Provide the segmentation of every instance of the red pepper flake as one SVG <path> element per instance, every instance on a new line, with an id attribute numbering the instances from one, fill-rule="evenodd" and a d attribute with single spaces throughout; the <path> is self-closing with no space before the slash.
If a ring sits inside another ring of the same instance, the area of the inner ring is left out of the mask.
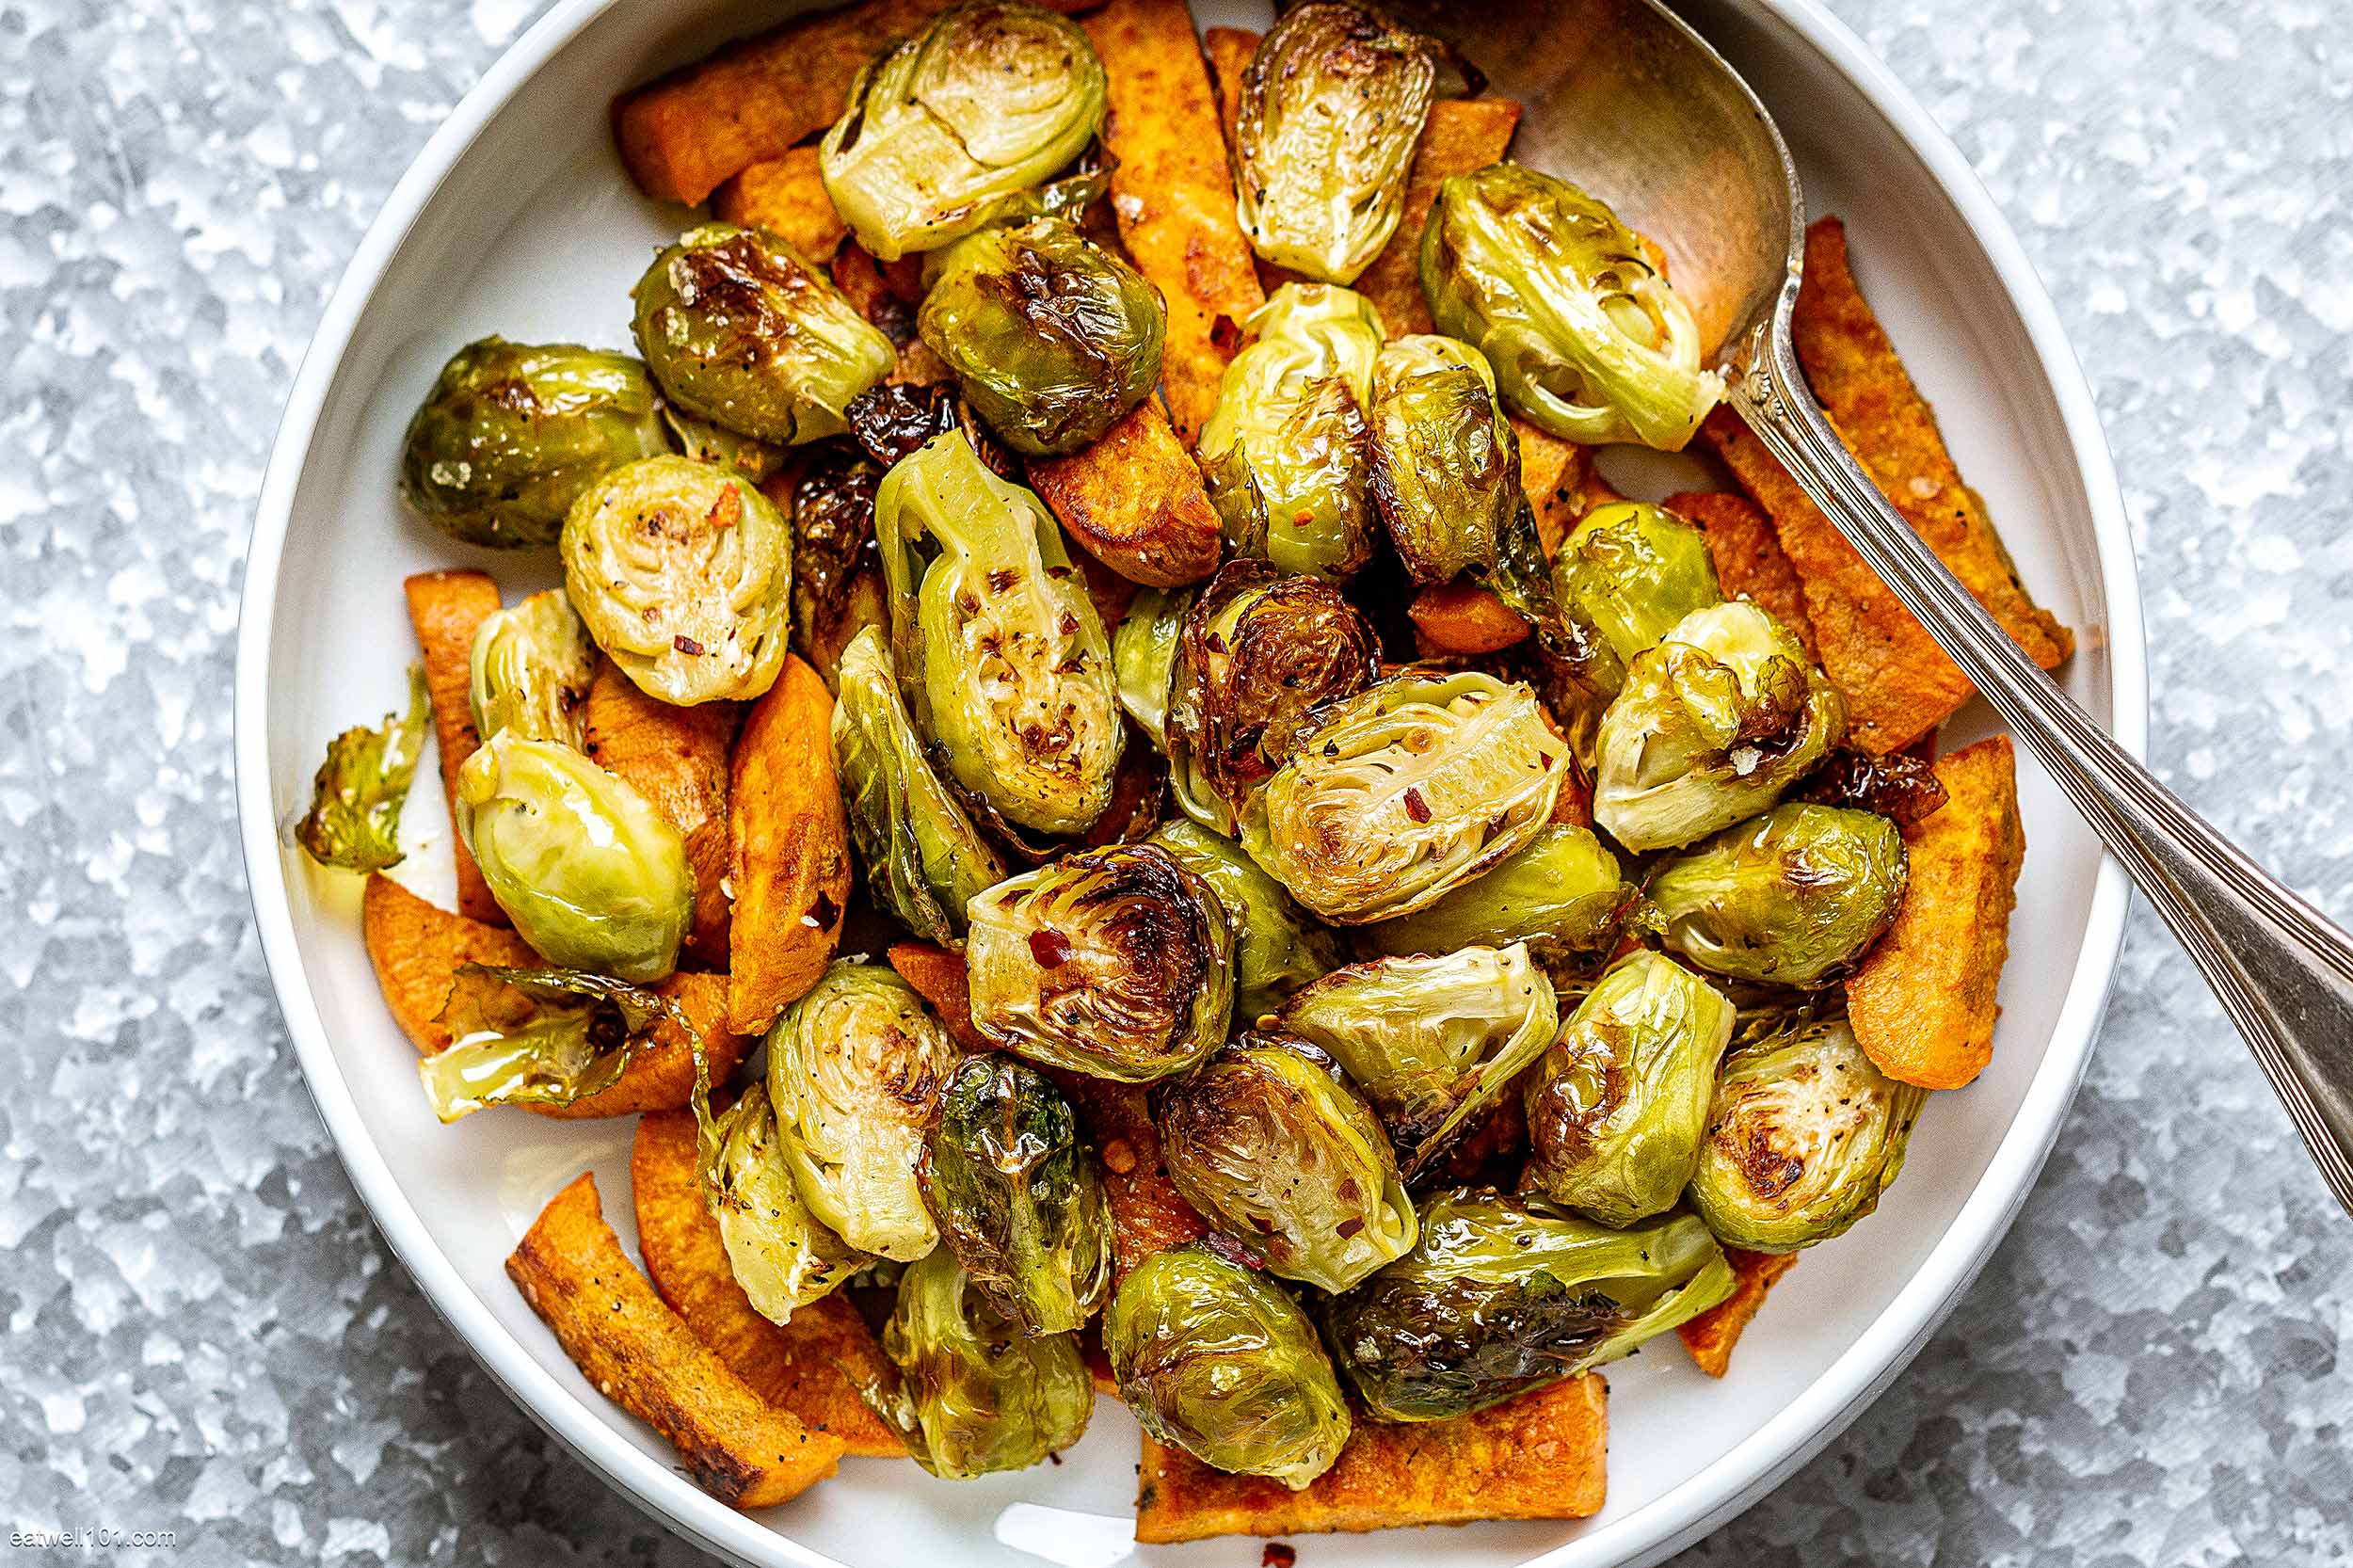
<path id="1" fill-rule="evenodd" d="M 1231 358 L 1239 348 L 1242 335 L 1241 327 L 1227 314 L 1221 312 L 1212 321 L 1209 335 L 1211 345 L 1221 356 Z"/>
<path id="2" fill-rule="evenodd" d="M 1295 513 L 1292 521 L 1293 527 L 1304 528 L 1310 526 L 1315 521 L 1315 515 L 1312 509 L 1302 508 Z"/>
<path id="3" fill-rule="evenodd" d="M 1033 958 L 1043 968 L 1049 969 L 1058 968 L 1067 962 L 1073 951 L 1073 944 L 1061 933 L 1050 928 L 1042 928 L 1030 934 L 1028 943 Z"/>
<path id="4" fill-rule="evenodd" d="M 1408 787 L 1403 793 L 1402 802 L 1407 814 L 1416 824 L 1427 824 L 1432 818 L 1431 810 L 1416 787 Z"/>
<path id="5" fill-rule="evenodd" d="M 1020 580 L 1020 573 L 1016 569 L 1000 568 L 993 569 L 988 573 L 986 581 L 992 593 L 1002 594 L 1012 589 Z"/>
<path id="6" fill-rule="evenodd" d="M 1071 612 L 1064 611 L 1061 616 L 1058 624 L 1062 635 L 1066 636 L 1074 635 L 1079 632 L 1080 623 Z"/>
<path id="7" fill-rule="evenodd" d="M 743 509 L 742 499 L 736 484 L 728 483 L 724 488 L 707 517 L 707 520 L 712 528 L 723 531 L 734 527 L 741 520 Z"/>
<path id="8" fill-rule="evenodd" d="M 1352 1216 L 1338 1224 L 1336 1228 L 1338 1236 L 1344 1240 L 1352 1239 L 1364 1229 L 1364 1222 L 1361 1218 Z"/>
<path id="9" fill-rule="evenodd" d="M 1265 1545 L 1262 1552 L 1261 1568 L 1295 1568 L 1297 1554 L 1294 1548 L 1286 1544 L 1273 1543 Z"/>
<path id="10" fill-rule="evenodd" d="M 676 651 L 692 656 L 698 656 L 704 653 L 705 649 L 699 642 L 683 634 L 674 635 L 673 645 Z"/>

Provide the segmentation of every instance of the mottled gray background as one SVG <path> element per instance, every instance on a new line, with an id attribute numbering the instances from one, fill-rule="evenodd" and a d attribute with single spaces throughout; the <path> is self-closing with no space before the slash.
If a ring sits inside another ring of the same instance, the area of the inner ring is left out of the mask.
<path id="1" fill-rule="evenodd" d="M 177 1529 L 176 1562 L 687 1562 L 692 1557 L 541 1436 L 460 1351 L 375 1237 L 297 1080 L 253 939 L 232 828 L 229 698 L 240 566 L 268 437 L 326 296 L 397 173 L 535 8 L 532 0 L 0 0 L 0 1526 Z M 2342 919 L 2353 917 L 2353 499 L 2352 8 L 2338 0 L 1833 0 L 1961 141 L 2056 292 L 2116 447 L 2147 587 L 2159 769 L 2206 812 Z M 2021 1564 L 2151 1568 L 2351 1561 L 2353 1240 L 2196 976 L 2143 907 L 2086 1088 L 2018 1227 L 1945 1332 L 1842 1442 L 1685 1564 Z"/>

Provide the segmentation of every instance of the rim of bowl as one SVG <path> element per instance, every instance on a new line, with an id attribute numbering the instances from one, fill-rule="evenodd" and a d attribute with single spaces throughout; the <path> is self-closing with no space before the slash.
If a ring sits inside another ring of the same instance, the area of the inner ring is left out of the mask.
<path id="1" fill-rule="evenodd" d="M 840 1566 L 757 1520 L 728 1509 L 637 1448 L 562 1384 L 494 1317 L 434 1240 L 361 1124 L 350 1088 L 335 1066 L 323 1018 L 299 959 L 270 792 L 266 733 L 268 655 L 284 543 L 307 451 L 349 342 L 392 260 L 457 160 L 518 89 L 582 30 L 622 0 L 562 0 L 509 47 L 459 102 L 398 181 L 348 263 L 303 357 L 272 447 L 246 561 L 234 681 L 234 772 L 240 837 L 262 951 L 303 1076 L 342 1161 L 387 1244 L 484 1368 L 531 1417 L 628 1497 L 691 1540 L 735 1561 Z M 1705 1470 L 1646 1505 L 1522 1564 L 1520 1568 L 1590 1568 L 1658 1560 L 1729 1519 L 1829 1444 L 1911 1360 L 1978 1272 L 2030 1192 L 2084 1072 L 2120 953 L 2129 887 L 2118 861 L 2103 856 L 2087 911 L 2083 947 L 2041 1063 L 1982 1177 L 1928 1259 L 1856 1341 L 1794 1401 Z M 1958 148 L 1862 40 L 1816 0 L 1745 0 L 1844 75 L 1897 130 L 1961 214 L 2018 312 L 2057 405 L 2090 513 L 2109 660 L 2110 733 L 2137 758 L 2146 750 L 2147 678 L 2137 573 L 2117 478 L 2090 392 L 2047 294 L 2005 218 Z"/>

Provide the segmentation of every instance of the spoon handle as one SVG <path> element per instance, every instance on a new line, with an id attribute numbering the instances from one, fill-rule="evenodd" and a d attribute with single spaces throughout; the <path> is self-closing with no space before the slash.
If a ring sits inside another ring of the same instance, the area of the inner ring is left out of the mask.
<path id="1" fill-rule="evenodd" d="M 1770 318 L 1760 326 L 1730 371 L 1727 401 L 2041 762 L 2179 937 L 2246 1040 L 2340 1203 L 2353 1212 L 2353 940 L 2215 831 L 2104 732 L 2025 654 L 1865 475 L 1817 407 L 1802 376 L 1788 330 L 1795 279 Z"/>

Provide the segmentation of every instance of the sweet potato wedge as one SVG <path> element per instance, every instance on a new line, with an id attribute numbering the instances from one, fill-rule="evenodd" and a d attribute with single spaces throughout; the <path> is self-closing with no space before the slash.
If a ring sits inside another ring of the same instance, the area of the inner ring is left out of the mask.
<path id="1" fill-rule="evenodd" d="M 1664 505 L 1704 530 L 1722 591 L 1728 599 L 1747 599 L 1766 610 L 1801 640 L 1810 659 L 1817 657 L 1812 626 L 1807 615 L 1802 584 L 1779 542 L 1770 520 L 1748 499 L 1727 492 L 1682 492 L 1669 497 Z"/>
<path id="2" fill-rule="evenodd" d="M 750 707 L 732 756 L 728 796 L 730 880 L 734 899 L 730 931 L 729 1026 L 744 1033 L 763 1032 L 780 1011 L 813 986 L 833 956 L 850 893 L 852 867 L 830 738 L 831 698 L 820 675 L 800 658 L 789 655 L 775 686 Z"/>
<path id="3" fill-rule="evenodd" d="M 507 1259 L 506 1272 L 591 1384 L 669 1440 L 696 1485 L 731 1507 L 748 1510 L 781 1503 L 835 1472 L 844 1446 L 840 1438 L 808 1431 L 796 1417 L 764 1401 L 693 1334 L 630 1261 L 603 1216 L 593 1175 L 584 1172 L 551 1201 Z"/>
<path id="4" fill-rule="evenodd" d="M 825 190 L 819 172 L 818 151 L 814 146 L 792 147 L 779 156 L 751 164 L 718 186 L 710 197 L 715 216 L 732 225 L 761 228 L 785 239 L 811 262 L 822 266 L 829 262 L 848 232 Z"/>
<path id="5" fill-rule="evenodd" d="M 1442 1422 L 1385 1426 L 1360 1419 L 1334 1467 L 1299 1493 L 1272 1479 L 1224 1474 L 1177 1449 L 1144 1437 L 1136 1526 L 1139 1543 L 1170 1544 L 1226 1535 L 1277 1536 L 1507 1519 L 1579 1519 L 1599 1512 L 1606 1495 L 1607 1384 L 1596 1373 L 1534 1390 L 1498 1406 Z"/>
<path id="6" fill-rule="evenodd" d="M 1543 547 L 1548 555 L 1554 553 L 1586 510 L 1600 503 L 1601 492 L 1608 489 L 1587 456 L 1587 449 L 1554 436 L 1525 420 L 1514 416 L 1511 421 L 1519 444 L 1523 488 L 1534 512 Z"/>
<path id="7" fill-rule="evenodd" d="M 917 941 L 892 943 L 886 955 L 888 963 L 932 1009 L 955 1043 L 967 1051 L 981 1052 L 993 1048 L 978 1032 L 971 1021 L 967 973 L 962 956 L 931 943 Z"/>
<path id="8" fill-rule="evenodd" d="M 1999 978 L 2008 953 L 2008 927 L 2025 846 L 2018 804 L 2012 746 L 2008 736 L 1994 736 L 1937 760 L 1934 773 L 1947 792 L 1945 806 L 1904 832 L 1910 864 L 1909 888 L 1893 925 L 1846 983 L 1849 1020 L 1864 1052 L 1884 1072 L 1900 1080 L 1935 1089 L 1958 1088 L 1973 1080 L 1991 1059 Z"/>
<path id="9" fill-rule="evenodd" d="M 1202 580 L 1216 568 L 1221 547 L 1219 520 L 1208 499 L 1201 473 L 1158 401 L 1148 398 L 1115 424 L 1095 443 L 1068 456 L 1032 460 L 1028 467 L 1029 482 L 1073 539 L 1103 564 L 1131 582 L 1153 586 L 1175 586 Z"/>
<path id="10" fill-rule="evenodd" d="M 1678 1327 L 1677 1332 L 1693 1361 L 1710 1377 L 1721 1378 L 1725 1374 L 1734 1347 L 1763 1304 L 1772 1286 L 1796 1264 L 1797 1254 L 1759 1254 L 1726 1247 L 1725 1252 L 1736 1276 L 1736 1289 L 1726 1300 Z"/>
<path id="11" fill-rule="evenodd" d="M 653 1288 L 702 1342 L 757 1394 L 815 1432 L 840 1439 L 850 1455 L 903 1456 L 905 1447 L 863 1403 L 850 1379 L 881 1378 L 890 1370 L 873 1334 L 849 1300 L 834 1294 L 793 1313 L 791 1323 L 778 1326 L 753 1308 L 732 1273 L 717 1224 L 704 1205 L 696 1178 L 696 1128 L 691 1111 L 650 1113 L 640 1119 L 632 1147 L 631 1173 L 641 1255 Z"/>
<path id="12" fill-rule="evenodd" d="M 474 570 L 445 570 L 410 575 L 404 584 L 408 613 L 423 655 L 446 802 L 450 806 L 458 907 L 469 918 L 500 926 L 508 923 L 455 826 L 454 798 L 458 770 L 481 743 L 472 719 L 469 696 L 472 643 L 483 620 L 501 606 L 500 589 L 490 576 Z"/>
<path id="13" fill-rule="evenodd" d="M 608 661 L 600 661 L 584 706 L 586 755 L 636 789 L 681 835 L 696 883 L 694 913 L 686 946 L 691 956 L 708 966 L 723 969 L 729 964 L 729 900 L 724 886 L 728 873 L 728 794 L 729 750 L 743 716 L 740 704 L 719 701 L 688 708 L 673 706 L 648 696 Z"/>
<path id="14" fill-rule="evenodd" d="M 1419 654 L 1426 659 L 1464 658 L 1496 652 L 1518 643 L 1529 634 L 1529 624 L 1486 587 L 1461 579 L 1420 588 L 1407 610 L 1416 630 Z"/>
<path id="15" fill-rule="evenodd" d="M 1433 104 L 1404 189 L 1398 230 L 1353 286 L 1377 306 L 1390 337 L 1435 330 L 1420 284 L 1418 257 L 1423 232 L 1442 182 L 1451 175 L 1472 172 L 1504 158 L 1522 115 L 1522 104 L 1507 98 L 1443 99 Z"/>
<path id="16" fill-rule="evenodd" d="M 1062 1072 L 1049 1073 L 1074 1102 L 1103 1167 L 1112 1221 L 1115 1273 L 1122 1275 L 1150 1255 L 1206 1236 L 1209 1227 L 1167 1176 L 1144 1089 Z"/>

